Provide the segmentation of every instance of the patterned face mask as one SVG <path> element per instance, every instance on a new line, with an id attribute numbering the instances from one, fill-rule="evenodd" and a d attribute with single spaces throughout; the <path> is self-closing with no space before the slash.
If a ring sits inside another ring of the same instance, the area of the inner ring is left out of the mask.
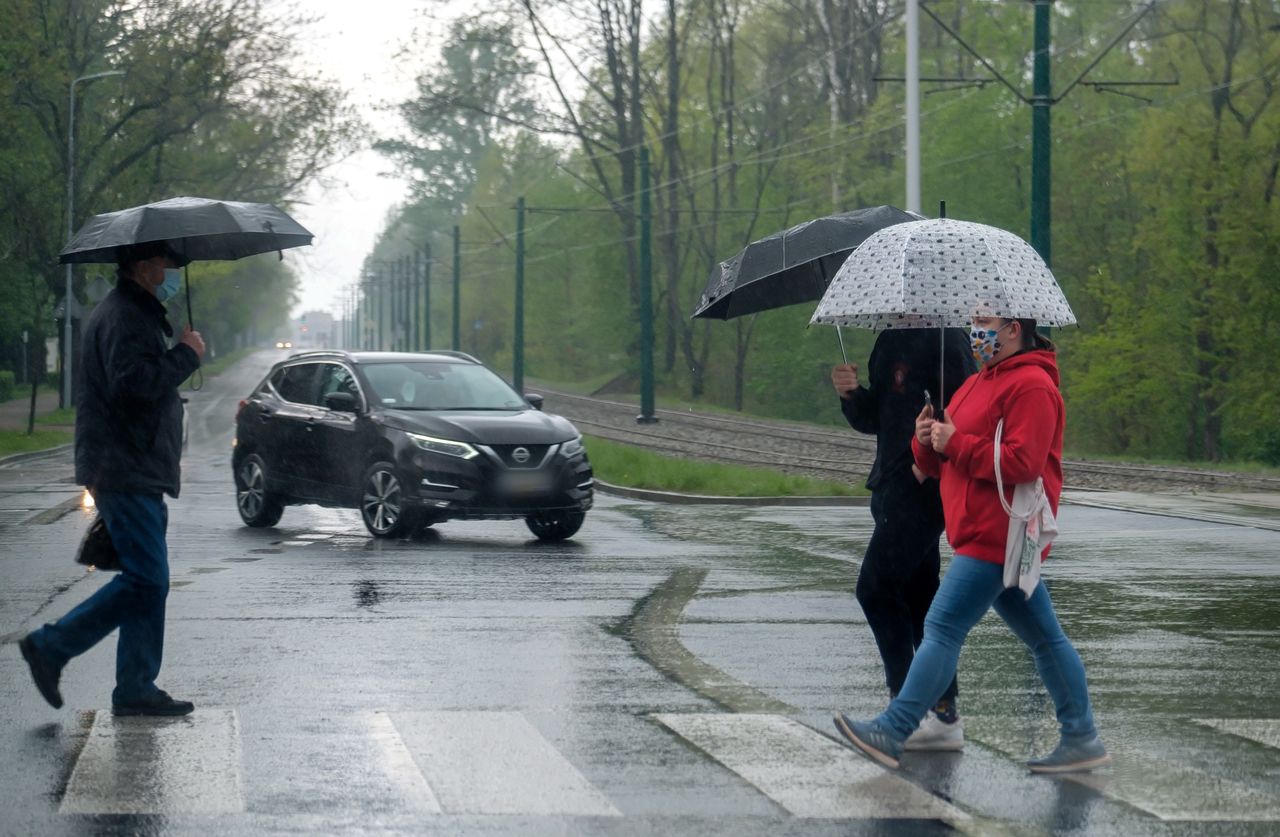
<path id="1" fill-rule="evenodd" d="M 998 329 L 984 329 L 977 326 L 972 326 L 970 332 L 971 345 L 975 358 L 984 364 L 990 363 L 1003 346 L 997 338 L 1000 331 L 1007 327 L 1008 323 Z"/>

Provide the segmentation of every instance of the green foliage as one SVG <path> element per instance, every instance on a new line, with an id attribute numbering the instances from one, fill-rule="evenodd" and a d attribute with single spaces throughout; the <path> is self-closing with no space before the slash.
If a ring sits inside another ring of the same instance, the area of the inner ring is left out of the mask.
<path id="1" fill-rule="evenodd" d="M 527 19 L 461 23 L 452 30 L 440 64 L 421 76 L 418 95 L 401 105 L 412 129 L 399 145 L 383 147 L 423 177 L 417 201 L 392 218 L 374 259 L 385 259 L 458 223 L 463 231 L 463 347 L 504 371 L 512 364 L 514 199 L 526 197 L 525 374 L 552 380 L 592 381 L 635 393 L 639 362 L 636 197 L 624 187 L 634 170 L 635 135 L 628 72 L 637 60 L 644 80 L 640 116 L 652 157 L 653 276 L 658 390 L 689 401 L 796 419 L 838 422 L 827 374 L 841 354 L 832 328 L 807 328 L 810 305 L 723 322 L 689 320 L 711 270 L 751 240 L 830 211 L 902 201 L 904 89 L 874 77 L 899 74 L 904 63 L 901 22 L 877 0 L 783 5 L 726 1 L 675 5 L 676 44 L 666 42 L 666 19 L 645 35 L 635 56 L 608 52 L 627 45 L 624 0 L 606 0 L 583 9 L 571 32 L 537 31 L 551 54 L 576 59 L 583 93 L 563 100 L 530 98 L 524 74 L 564 69 L 540 59 Z M 1158 4 L 1069 92 L 1067 87 L 1147 6 L 1138 0 L 1057 0 L 1053 5 L 1053 268 L 1081 324 L 1056 331 L 1071 449 L 1086 454 L 1217 461 L 1276 458 L 1275 416 L 1280 413 L 1280 293 L 1274 266 L 1280 261 L 1279 112 L 1274 98 L 1280 55 L 1280 13 L 1268 0 L 1172 0 Z M 999 82 L 957 87 L 938 83 L 922 99 L 923 199 L 928 214 L 944 199 L 951 215 L 1029 234 L 1030 107 Z M 991 63 L 986 67 L 926 16 L 922 16 L 922 75 L 990 80 L 993 70 L 1029 97 L 1033 11 L 1025 4 L 955 0 L 930 7 Z M 1102 88 L 1151 98 L 1096 95 L 1089 81 L 1161 82 L 1173 78 L 1177 87 Z M 874 335 L 846 330 L 848 359 L 865 363 Z M 434 334 L 448 333 L 447 308 L 437 305 Z M 676 81 L 675 108 L 666 95 L 667 80 Z"/>
<path id="2" fill-rule="evenodd" d="M 0 370 L 0 402 L 7 401 L 15 397 L 17 391 L 16 376 L 12 371 L 6 370 Z"/>
<path id="3" fill-rule="evenodd" d="M 861 496 L 867 493 L 864 488 L 850 484 L 799 477 L 763 469 L 704 462 L 658 455 L 641 449 L 588 436 L 584 440 L 596 476 L 604 482 L 628 487 L 695 494 L 742 497 L 811 496 Z"/>

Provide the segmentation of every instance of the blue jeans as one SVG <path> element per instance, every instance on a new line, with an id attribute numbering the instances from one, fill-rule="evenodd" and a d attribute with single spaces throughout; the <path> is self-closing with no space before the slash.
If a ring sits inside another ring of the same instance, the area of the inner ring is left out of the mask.
<path id="1" fill-rule="evenodd" d="M 1032 652 L 1041 679 L 1053 699 L 1063 739 L 1073 741 L 1092 739 L 1097 734 L 1088 696 L 1084 667 L 1079 656 L 1062 631 L 1043 582 L 1028 600 L 1019 588 L 1004 589 L 1002 565 L 958 555 L 952 561 L 926 616 L 924 639 L 916 653 L 901 693 L 874 722 L 904 742 L 954 678 L 962 645 L 969 632 L 992 607 Z"/>
<path id="2" fill-rule="evenodd" d="M 118 627 L 119 631 L 116 660 L 116 685 L 112 695 L 113 703 L 128 703 L 151 697 L 157 690 L 155 682 L 162 664 L 166 600 L 169 589 L 169 571 L 166 540 L 167 507 L 162 496 L 99 491 L 93 493 L 97 510 L 105 523 L 121 562 L 121 571 L 111 581 L 55 623 L 45 625 L 31 635 L 35 648 L 60 666 L 91 648 Z"/>

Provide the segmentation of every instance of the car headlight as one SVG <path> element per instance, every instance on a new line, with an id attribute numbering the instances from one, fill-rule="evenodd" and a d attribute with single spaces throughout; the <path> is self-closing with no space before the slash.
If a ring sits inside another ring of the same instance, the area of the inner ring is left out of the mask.
<path id="1" fill-rule="evenodd" d="M 572 458 L 584 454 L 585 450 L 581 436 L 579 436 L 561 444 L 561 454 L 567 458 Z"/>
<path id="2" fill-rule="evenodd" d="M 433 437 L 412 433 L 406 434 L 422 449 L 429 452 L 467 459 L 477 457 L 480 453 L 472 446 L 464 442 Z"/>

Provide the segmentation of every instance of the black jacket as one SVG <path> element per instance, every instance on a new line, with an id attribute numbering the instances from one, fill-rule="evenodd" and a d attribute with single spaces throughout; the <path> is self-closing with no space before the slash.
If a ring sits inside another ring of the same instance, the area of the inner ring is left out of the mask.
<path id="1" fill-rule="evenodd" d="M 167 338 L 174 334 L 161 303 L 131 280 L 122 279 L 90 315 L 82 331 L 80 359 L 81 381 L 78 395 L 75 434 L 76 482 L 96 490 L 179 496 L 182 435 L 182 406 L 177 387 L 201 365 L 194 350 L 182 343 L 169 349 Z"/>
<path id="2" fill-rule="evenodd" d="M 860 385 L 849 399 L 840 399 L 842 412 L 854 430 L 878 436 L 876 457 L 866 484 L 873 492 L 884 479 L 899 469 L 909 469 L 913 460 L 910 445 L 916 417 L 924 406 L 924 390 L 928 388 L 936 407 L 940 402 L 939 372 L 943 371 L 939 356 L 943 337 L 938 329 L 891 329 L 881 332 L 874 345 L 866 370 L 871 382 L 870 388 Z M 977 371 L 968 337 L 961 329 L 945 329 L 945 393 L 941 403 L 945 404 L 964 381 Z"/>

